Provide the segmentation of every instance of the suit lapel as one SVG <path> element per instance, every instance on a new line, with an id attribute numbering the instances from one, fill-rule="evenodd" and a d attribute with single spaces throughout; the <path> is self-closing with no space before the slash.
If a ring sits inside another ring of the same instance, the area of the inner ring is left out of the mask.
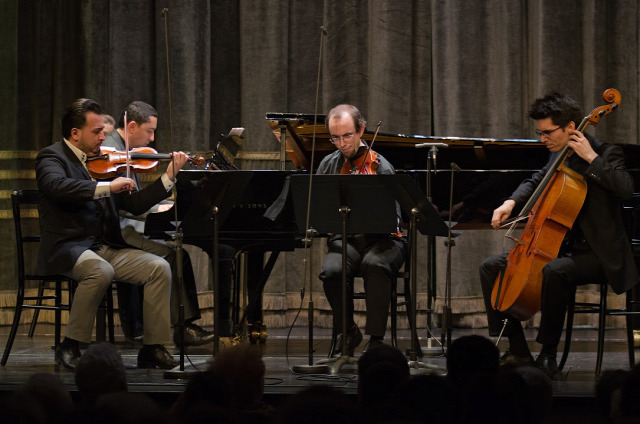
<path id="1" fill-rule="evenodd" d="M 92 180 L 92 178 L 84 165 L 78 158 L 75 154 L 67 145 L 64 141 L 60 141 L 62 146 L 63 152 L 71 164 L 76 170 L 78 172 L 83 175 L 85 179 Z"/>

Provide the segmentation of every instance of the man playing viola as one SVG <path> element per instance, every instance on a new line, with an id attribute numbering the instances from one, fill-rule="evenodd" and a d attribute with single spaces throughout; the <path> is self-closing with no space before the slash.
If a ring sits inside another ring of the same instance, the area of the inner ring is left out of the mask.
<path id="1" fill-rule="evenodd" d="M 365 333 L 371 336 L 367 348 L 382 344 L 386 330 L 388 314 L 394 280 L 404 261 L 405 243 L 399 233 L 394 235 L 374 234 L 360 234 L 347 237 L 347 278 L 351 287 L 354 276 L 359 275 L 363 277 L 366 299 L 367 319 Z M 326 117 L 326 125 L 330 133 L 332 142 L 338 150 L 330 154 L 322 160 L 317 170 L 318 174 L 362 173 L 395 174 L 393 166 L 383 157 L 368 149 L 366 144 L 361 138 L 365 130 L 366 122 L 362 114 L 355 106 L 343 104 L 332 108 Z M 338 234 L 328 239 L 328 252 L 324 260 L 319 278 L 323 281 L 324 291 L 333 312 L 334 324 L 337 328 L 342 328 L 342 235 Z M 352 294 L 347 301 L 347 351 L 344 355 L 353 356 L 355 349 L 361 342 L 363 337 L 361 332 L 354 321 L 354 309 Z M 342 347 L 342 334 L 337 342 L 338 354 Z M 363 169 L 361 161 L 368 158 Z M 352 287 L 346 292 L 353 294 Z"/>
<path id="2" fill-rule="evenodd" d="M 141 214 L 155 204 L 168 197 L 177 173 L 188 160 L 183 152 L 174 152 L 174 160 L 163 175 L 143 190 L 134 190 L 135 182 L 132 178 L 120 177 L 107 181 L 98 182 L 88 174 L 86 160 L 99 154 L 101 145 L 105 138 L 101 107 L 95 101 L 88 99 L 77 99 L 65 109 L 61 122 L 63 140 L 41 150 L 36 159 L 36 177 L 41 196 L 39 206 L 41 237 L 36 266 L 38 273 L 68 275 L 78 282 L 70 312 L 65 338 L 56 350 L 55 356 L 58 363 L 73 371 L 80 356 L 79 343 L 89 343 L 97 309 L 113 280 L 144 286 L 144 344 L 138 355 L 138 367 L 170 369 L 178 365 L 163 345 L 170 342 L 169 297 L 172 271 L 167 261 L 155 255 L 131 247 L 122 239 L 117 211 L 121 209 L 134 214 Z"/>
<path id="3" fill-rule="evenodd" d="M 480 278 L 488 319 L 490 336 L 498 336 L 506 319 L 504 333 L 509 339 L 509 348 L 501 360 L 502 365 L 536 365 L 553 378 L 559 375 L 556 355 L 563 328 L 567 308 L 577 285 L 609 283 L 616 293 L 622 293 L 633 287 L 638 281 L 638 275 L 621 216 L 621 199 L 630 198 L 633 192 L 633 180 L 625 168 L 624 154 L 619 146 L 605 143 L 576 129 L 582 118 L 582 111 L 578 104 L 567 96 L 555 93 L 536 100 L 530 109 L 529 116 L 536 121 L 536 133 L 551 153 L 549 162 L 529 179 L 525 180 L 501 206 L 494 210 L 491 224 L 496 230 L 503 221 L 510 217 L 516 207 L 521 208 L 530 197 L 551 166 L 558 154 L 567 146 L 571 149 L 565 162 L 566 166 L 582 175 L 587 185 L 586 199 L 571 229 L 566 233 L 557 258 L 547 263 L 542 272 L 541 319 L 536 341 L 542 345 L 539 355 L 534 362 L 527 343 L 521 323 L 507 314 L 493 309 L 491 298 L 496 277 L 507 265 L 506 254 L 488 257 L 480 266 Z"/>

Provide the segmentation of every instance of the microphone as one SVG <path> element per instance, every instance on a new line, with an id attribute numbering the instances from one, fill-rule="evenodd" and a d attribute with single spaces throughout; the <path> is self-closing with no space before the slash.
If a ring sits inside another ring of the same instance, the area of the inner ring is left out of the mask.
<path id="1" fill-rule="evenodd" d="M 441 147 L 445 148 L 449 147 L 449 145 L 444 143 L 421 143 L 415 145 L 415 148 L 434 147 Z"/>
<path id="2" fill-rule="evenodd" d="M 460 171 L 462 170 L 456 163 L 452 162 L 451 163 L 451 169 L 454 171 Z"/>

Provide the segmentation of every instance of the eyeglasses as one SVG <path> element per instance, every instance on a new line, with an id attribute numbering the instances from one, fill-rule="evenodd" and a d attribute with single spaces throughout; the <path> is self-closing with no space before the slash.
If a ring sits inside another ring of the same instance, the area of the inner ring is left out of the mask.
<path id="1" fill-rule="evenodd" d="M 347 142 L 349 141 L 354 137 L 355 133 L 348 133 L 341 136 L 336 135 L 332 135 L 330 139 L 333 144 L 339 143 L 341 139 Z"/>
<path id="2" fill-rule="evenodd" d="M 540 137 L 544 136 L 543 135 L 547 136 L 551 136 L 552 133 L 561 128 L 563 128 L 560 126 L 552 130 L 542 130 L 535 129 L 535 134 Z"/>

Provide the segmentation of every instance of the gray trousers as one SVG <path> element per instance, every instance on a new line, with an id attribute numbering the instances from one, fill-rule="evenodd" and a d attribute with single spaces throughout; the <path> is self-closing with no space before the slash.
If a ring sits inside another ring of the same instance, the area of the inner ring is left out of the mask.
<path id="1" fill-rule="evenodd" d="M 188 270 L 187 266 L 183 266 L 183 275 L 182 284 L 177 284 L 175 271 L 176 267 L 175 259 L 176 253 L 173 247 L 147 238 L 138 232 L 130 225 L 121 230 L 123 238 L 127 244 L 156 255 L 168 261 L 173 270 L 173 283 L 171 287 L 171 299 L 170 310 L 171 324 L 176 326 L 179 322 L 179 305 L 181 300 L 184 308 L 184 318 L 185 322 L 190 322 L 200 318 L 200 311 L 197 294 L 197 290 L 193 272 L 190 261 L 184 259 L 182 264 L 188 264 Z M 182 255 L 189 255 L 186 251 L 182 250 Z"/>
<path id="2" fill-rule="evenodd" d="M 347 281 L 352 282 L 354 276 L 360 275 L 364 279 L 365 298 L 367 313 L 365 333 L 374 336 L 383 337 L 386 331 L 387 322 L 391 297 L 391 289 L 398 272 L 404 261 L 405 247 L 404 240 L 394 239 L 387 236 L 382 237 L 366 245 L 359 245 L 350 238 L 347 244 Z M 329 243 L 329 250 L 324 260 L 321 273 L 319 277 L 323 282 L 325 294 L 333 311 L 334 321 L 341 332 L 342 318 L 342 239 L 337 239 Z M 353 326 L 353 297 L 348 295 L 347 301 L 347 327 Z M 352 288 L 348 288 L 347 292 L 352 294 Z"/>
<path id="3" fill-rule="evenodd" d="M 90 341 L 97 310 L 108 288 L 114 279 L 123 282 L 143 286 L 144 290 L 143 316 L 144 322 L 144 344 L 168 344 L 171 340 L 171 327 L 169 313 L 171 278 L 171 268 L 167 261 L 153 254 L 136 249 L 114 249 L 103 245 L 98 251 L 86 250 L 78 259 L 71 272 L 71 277 L 78 281 L 78 286 L 73 299 L 66 332 L 66 337 L 85 343 Z"/>

